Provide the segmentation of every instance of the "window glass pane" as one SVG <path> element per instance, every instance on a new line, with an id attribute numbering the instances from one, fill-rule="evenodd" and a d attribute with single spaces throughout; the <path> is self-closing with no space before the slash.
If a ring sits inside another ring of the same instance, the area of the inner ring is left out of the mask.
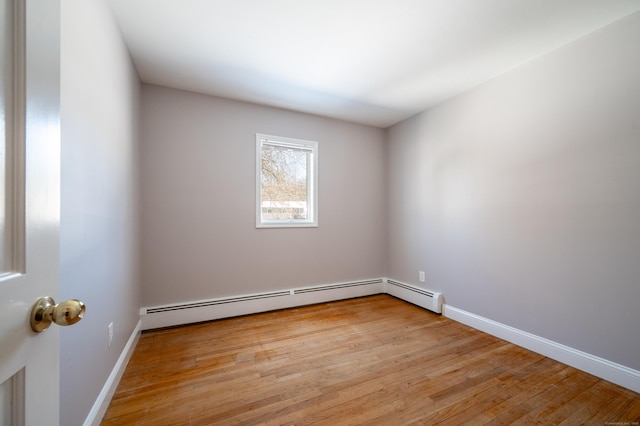
<path id="1" fill-rule="evenodd" d="M 262 172 L 261 185 L 261 191 L 262 197 L 261 201 L 262 221 L 273 221 L 304 220 L 308 219 L 308 174 L 310 155 L 309 151 L 301 149 L 265 144 L 262 148 L 261 168 Z"/>
<path id="2" fill-rule="evenodd" d="M 303 140 L 284 137 L 256 134 L 256 227 L 317 227 L 317 180 L 318 142 Z"/>

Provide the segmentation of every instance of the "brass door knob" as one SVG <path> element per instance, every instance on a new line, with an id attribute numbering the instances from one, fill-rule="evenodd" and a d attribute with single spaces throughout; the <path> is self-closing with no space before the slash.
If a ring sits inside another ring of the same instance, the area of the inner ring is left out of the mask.
<path id="1" fill-rule="evenodd" d="M 42 297 L 34 305 L 31 312 L 30 321 L 32 330 L 36 332 L 42 332 L 49 328 L 52 321 L 58 325 L 63 326 L 73 325 L 82 319 L 85 313 L 85 306 L 82 301 L 75 299 L 66 300 L 58 304 L 50 297 Z"/>

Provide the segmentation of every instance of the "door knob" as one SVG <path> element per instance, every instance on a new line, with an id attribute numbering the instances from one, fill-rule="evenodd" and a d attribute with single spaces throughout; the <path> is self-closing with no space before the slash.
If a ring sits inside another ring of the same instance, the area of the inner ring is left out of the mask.
<path id="1" fill-rule="evenodd" d="M 85 311 L 85 306 L 82 301 L 75 299 L 66 300 L 58 304 L 50 297 L 42 297 L 34 305 L 31 312 L 30 321 L 32 330 L 36 332 L 42 332 L 49 328 L 52 321 L 58 325 L 63 326 L 73 325 L 83 318 Z"/>

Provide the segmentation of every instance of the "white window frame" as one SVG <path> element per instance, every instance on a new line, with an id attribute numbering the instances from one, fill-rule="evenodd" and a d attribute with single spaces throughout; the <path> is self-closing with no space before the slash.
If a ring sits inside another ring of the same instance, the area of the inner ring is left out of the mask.
<path id="1" fill-rule="evenodd" d="M 258 133 L 256 135 L 256 228 L 285 228 L 318 227 L 318 142 Z M 308 166 L 312 169 L 307 171 L 307 196 L 308 218 L 303 220 L 263 220 L 261 203 L 262 197 L 262 184 L 261 180 L 262 172 L 262 149 L 264 144 L 299 149 L 309 150 L 311 158 Z"/>

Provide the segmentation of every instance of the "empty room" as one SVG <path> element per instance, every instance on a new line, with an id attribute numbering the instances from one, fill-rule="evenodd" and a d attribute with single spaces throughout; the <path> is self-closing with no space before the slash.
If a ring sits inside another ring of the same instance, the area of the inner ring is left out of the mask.
<path id="1" fill-rule="evenodd" d="M 3 204 L 0 345 L 0 425 L 104 425 L 459 424 L 640 424 L 640 4 L 637 0 L 308 0 L 166 0 L 2 0 Z"/>

